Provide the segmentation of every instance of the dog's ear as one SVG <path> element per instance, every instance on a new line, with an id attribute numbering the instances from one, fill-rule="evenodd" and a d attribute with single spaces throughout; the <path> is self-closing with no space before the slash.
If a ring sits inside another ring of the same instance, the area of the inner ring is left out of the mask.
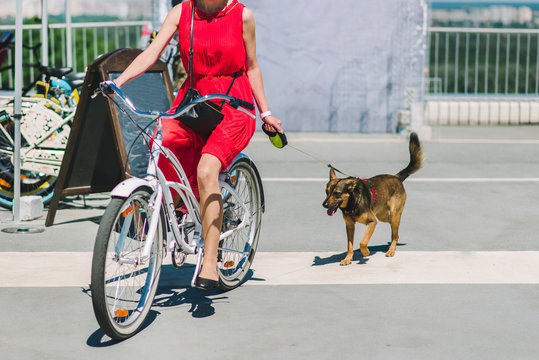
<path id="1" fill-rule="evenodd" d="M 333 168 L 331 168 L 330 171 L 329 176 L 330 174 L 329 179 L 331 180 L 336 179 L 334 178 L 338 178 L 337 177 Z"/>

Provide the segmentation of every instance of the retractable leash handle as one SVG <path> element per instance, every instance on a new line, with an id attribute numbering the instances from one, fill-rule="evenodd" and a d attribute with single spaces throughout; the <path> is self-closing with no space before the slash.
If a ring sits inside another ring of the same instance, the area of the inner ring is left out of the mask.
<path id="1" fill-rule="evenodd" d="M 286 136 L 284 133 L 280 133 L 276 131 L 267 130 L 264 123 L 263 123 L 262 128 L 262 129 L 266 135 L 268 135 L 269 138 L 271 143 L 276 147 L 280 149 L 286 146 L 288 143 Z"/>

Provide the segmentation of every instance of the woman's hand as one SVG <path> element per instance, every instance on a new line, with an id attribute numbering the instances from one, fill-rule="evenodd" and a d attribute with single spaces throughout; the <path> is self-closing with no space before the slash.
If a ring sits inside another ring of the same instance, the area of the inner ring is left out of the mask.
<path id="1" fill-rule="evenodd" d="M 282 125 L 282 121 L 272 115 L 269 115 L 262 119 L 265 124 L 266 129 L 270 131 L 276 131 L 280 133 L 284 133 L 284 131 L 281 126 Z"/>

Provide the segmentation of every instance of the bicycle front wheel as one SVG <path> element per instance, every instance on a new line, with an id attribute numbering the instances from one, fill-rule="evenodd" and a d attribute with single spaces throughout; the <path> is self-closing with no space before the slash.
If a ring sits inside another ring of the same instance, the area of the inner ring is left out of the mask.
<path id="1" fill-rule="evenodd" d="M 228 181 L 241 200 L 239 200 L 223 187 L 221 191 L 223 199 L 223 225 L 222 232 L 235 230 L 230 236 L 220 241 L 218 255 L 219 286 L 224 290 L 232 290 L 241 284 L 247 276 L 255 255 L 259 237 L 262 213 L 264 209 L 262 183 L 258 172 L 253 162 L 247 158 L 242 158 L 231 165 L 228 171 Z M 247 217 L 247 226 L 237 228 Z"/>
<path id="2" fill-rule="evenodd" d="M 113 339 L 121 340 L 130 337 L 140 329 L 150 309 L 156 292 L 160 274 L 163 252 L 163 240 L 165 231 L 162 210 L 158 213 L 159 218 L 149 257 L 144 258 L 142 252 L 146 242 L 152 218 L 151 190 L 144 188 L 139 188 L 126 199 L 122 198 L 113 198 L 107 208 L 100 224 L 95 243 L 92 265 L 91 282 L 92 299 L 95 316 L 102 330 Z"/>

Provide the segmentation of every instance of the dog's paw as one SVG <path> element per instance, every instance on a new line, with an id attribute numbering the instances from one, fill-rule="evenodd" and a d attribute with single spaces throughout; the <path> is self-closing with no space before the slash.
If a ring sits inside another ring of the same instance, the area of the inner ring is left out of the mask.
<path id="1" fill-rule="evenodd" d="M 344 259 L 340 262 L 341 267 L 342 266 L 350 265 L 351 263 L 351 259 L 347 258 L 346 258 Z"/>
<path id="2" fill-rule="evenodd" d="M 363 257 L 368 257 L 370 254 L 370 250 L 369 252 L 368 248 L 360 248 L 360 252 L 362 253 Z"/>
<path id="3" fill-rule="evenodd" d="M 395 251 L 394 250 L 391 250 L 387 251 L 385 256 L 388 257 L 393 257 L 395 255 Z"/>

